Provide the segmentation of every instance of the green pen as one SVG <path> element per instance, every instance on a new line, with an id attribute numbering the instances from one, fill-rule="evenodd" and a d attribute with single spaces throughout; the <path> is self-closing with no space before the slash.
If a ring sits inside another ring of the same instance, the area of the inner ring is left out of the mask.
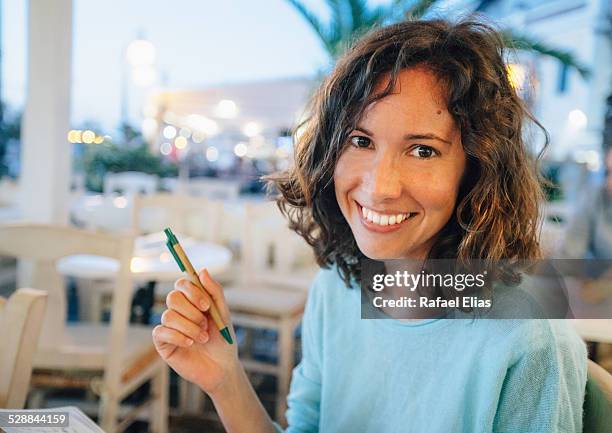
<path id="1" fill-rule="evenodd" d="M 185 252 L 170 228 L 165 228 L 164 231 L 167 237 L 166 245 L 176 261 L 181 271 L 186 272 L 190 278 L 191 281 L 205 293 L 207 293 L 199 279 L 198 275 L 185 253 Z M 228 343 L 229 344 L 234 344 L 228 326 L 224 323 L 214 302 L 211 297 L 211 304 L 209 310 L 214 321 L 221 334 Z"/>

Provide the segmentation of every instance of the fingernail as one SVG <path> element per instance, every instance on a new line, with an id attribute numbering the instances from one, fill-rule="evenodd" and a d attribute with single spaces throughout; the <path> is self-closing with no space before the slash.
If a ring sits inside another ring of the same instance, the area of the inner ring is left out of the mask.
<path id="1" fill-rule="evenodd" d="M 208 334 L 203 332 L 201 332 L 198 336 L 198 341 L 201 343 L 205 343 L 208 339 Z"/>
<path id="2" fill-rule="evenodd" d="M 195 341 L 191 339 L 187 339 L 186 343 L 187 343 L 188 346 L 192 346 L 194 342 Z"/>
<path id="3" fill-rule="evenodd" d="M 206 310 L 210 307 L 209 306 L 208 302 L 207 302 L 203 300 L 201 302 L 200 300 L 200 305 L 201 309 L 205 311 Z"/>

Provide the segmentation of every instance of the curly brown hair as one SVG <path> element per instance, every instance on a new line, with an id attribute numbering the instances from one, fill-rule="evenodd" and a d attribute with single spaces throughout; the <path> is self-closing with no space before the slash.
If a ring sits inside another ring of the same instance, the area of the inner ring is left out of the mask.
<path id="1" fill-rule="evenodd" d="M 472 17 L 455 23 L 444 20 L 408 21 L 373 30 L 358 41 L 340 60 L 313 97 L 309 118 L 297 128 L 294 165 L 287 170 L 267 177 L 271 189 L 276 188 L 278 206 L 289 221 L 289 225 L 313 247 L 319 266 L 326 267 L 335 264 L 348 287 L 352 278 L 359 282 L 361 253 L 348 224 L 341 213 L 334 192 L 333 175 L 336 164 L 365 108 L 393 91 L 399 71 L 422 65 L 435 74 L 443 84 L 447 99 L 447 106 L 460 131 L 467 162 L 454 213 L 440 232 L 427 258 L 441 258 L 499 260 L 533 260 L 541 257 L 538 236 L 541 225 L 539 204 L 543 196 L 537 161 L 544 149 L 535 158 L 527 149 L 523 136 L 525 120 L 529 120 L 543 131 L 545 138 L 544 148 L 548 145 L 548 134 L 527 109 L 509 81 L 505 60 L 506 53 L 500 34 L 491 26 Z M 389 76 L 388 84 L 382 92 L 373 91 L 384 76 Z"/>

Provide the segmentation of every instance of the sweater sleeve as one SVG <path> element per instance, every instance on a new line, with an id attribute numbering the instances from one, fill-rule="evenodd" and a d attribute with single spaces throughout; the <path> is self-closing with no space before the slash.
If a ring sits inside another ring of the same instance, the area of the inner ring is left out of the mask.
<path id="1" fill-rule="evenodd" d="M 309 292 L 302 323 L 302 358 L 299 364 L 293 370 L 291 383 L 287 401 L 288 405 L 286 416 L 288 427 L 284 433 L 308 433 L 319 432 L 319 415 L 321 395 L 321 355 L 323 318 L 321 300 L 323 288 L 320 283 L 321 274 L 315 280 Z M 276 424 L 277 431 L 282 432 L 281 428 Z"/>
<path id="2" fill-rule="evenodd" d="M 582 433 L 582 411 L 586 381 L 586 347 L 566 321 L 558 321 L 554 326 L 561 327 L 561 332 L 550 332 L 550 327 L 541 325 L 531 338 L 525 339 L 528 343 L 526 349 L 508 369 L 503 384 L 494 423 L 493 433 Z M 557 322 L 553 321 L 537 320 L 542 323 Z"/>

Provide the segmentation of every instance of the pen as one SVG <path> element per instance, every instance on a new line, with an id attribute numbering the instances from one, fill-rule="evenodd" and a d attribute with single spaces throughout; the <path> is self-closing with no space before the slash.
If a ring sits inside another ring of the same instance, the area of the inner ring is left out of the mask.
<path id="1" fill-rule="evenodd" d="M 186 272 L 190 278 L 191 281 L 203 291 L 207 293 L 199 279 L 198 275 L 188 258 L 185 252 L 170 228 L 165 228 L 164 231 L 167 237 L 166 245 L 176 261 L 181 271 Z M 214 302 L 211 297 L 210 313 L 215 323 L 221 334 L 228 343 L 229 344 L 234 344 L 228 327 L 229 326 L 225 325 Z"/>

